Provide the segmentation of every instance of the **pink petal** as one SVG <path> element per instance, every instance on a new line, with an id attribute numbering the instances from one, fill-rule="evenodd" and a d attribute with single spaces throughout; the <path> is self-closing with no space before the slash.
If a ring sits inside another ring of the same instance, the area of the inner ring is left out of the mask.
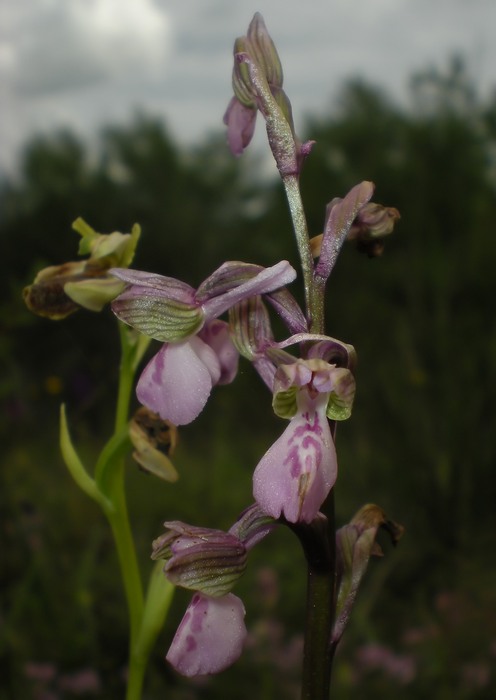
<path id="1" fill-rule="evenodd" d="M 166 658 L 178 672 L 186 676 L 192 676 L 217 673 L 225 669 L 238 659 L 241 653 L 247 633 L 244 621 L 245 610 L 242 601 L 231 593 L 219 598 L 211 598 L 196 592 L 179 626 Z"/>
<path id="2" fill-rule="evenodd" d="M 185 342 L 164 344 L 160 351 L 154 356 L 145 368 L 139 380 L 136 392 L 140 402 L 160 415 L 162 419 L 171 421 L 174 425 L 184 425 L 194 420 L 205 406 L 213 385 L 220 375 L 220 365 L 213 350 L 196 336 Z"/>
<path id="3" fill-rule="evenodd" d="M 205 325 L 200 332 L 201 339 L 215 352 L 220 365 L 221 373 L 217 383 L 222 384 L 228 384 L 232 382 L 236 375 L 238 367 L 239 354 L 232 341 L 229 330 L 229 326 L 226 322 L 218 320 L 213 320 Z"/>
<path id="4" fill-rule="evenodd" d="M 319 402 L 320 406 L 296 414 L 282 435 L 271 447 L 256 467 L 253 478 L 253 491 L 255 499 L 264 512 L 277 519 L 282 515 L 290 522 L 304 521 L 309 523 L 315 518 L 322 504 L 335 482 L 337 474 L 337 458 L 328 422 L 325 416 L 325 395 Z"/>
<path id="5" fill-rule="evenodd" d="M 169 299 L 182 302 L 186 304 L 194 304 L 194 289 L 189 285 L 179 280 L 153 273 L 124 268 L 113 268 L 108 272 L 115 277 L 125 282 L 129 285 L 118 299 L 129 299 L 148 296 L 158 298 Z"/>
<path id="6" fill-rule="evenodd" d="M 237 273 L 247 267 L 245 264 L 226 263 L 213 273 L 202 285 L 197 292 L 197 301 L 200 301 L 206 319 L 214 319 L 218 317 L 237 303 L 245 299 L 270 292 L 285 286 L 296 279 L 296 272 L 287 260 L 283 260 L 273 266 L 266 268 L 260 268 L 260 271 L 239 284 L 231 284 L 225 291 L 221 291 L 226 285 L 226 275 L 222 274 L 224 270 L 228 270 L 232 281 L 235 281 Z M 210 283 L 213 278 L 215 280 L 214 285 Z"/>
<path id="7" fill-rule="evenodd" d="M 237 98 L 233 97 L 229 104 L 223 119 L 228 128 L 227 133 L 227 139 L 229 148 L 233 154 L 237 156 L 241 155 L 252 139 L 255 127 L 257 112 L 256 108 L 250 108 L 243 105 Z"/>

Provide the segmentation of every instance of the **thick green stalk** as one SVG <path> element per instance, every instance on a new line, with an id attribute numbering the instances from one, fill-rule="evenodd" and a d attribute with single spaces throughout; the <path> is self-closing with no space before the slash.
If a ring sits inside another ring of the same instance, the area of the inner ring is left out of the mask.
<path id="1" fill-rule="evenodd" d="M 307 607 L 306 630 L 304 653 L 301 700 L 326 700 L 329 696 L 330 689 L 331 661 L 330 646 L 329 642 L 332 616 L 329 603 L 332 593 L 330 572 L 315 571 L 309 564 L 307 572 Z"/>
<path id="2" fill-rule="evenodd" d="M 319 516 L 309 525 L 298 523 L 290 526 L 300 540 L 307 560 L 307 602 L 301 696 L 302 700 L 325 700 L 329 698 L 333 653 L 331 645 L 331 633 L 334 615 L 335 579 L 335 548 L 330 539 L 332 532 L 327 517 Z"/>
<path id="3" fill-rule="evenodd" d="M 326 523 L 319 524 L 320 544 L 315 545 L 316 541 L 314 537 L 303 536 L 298 532 L 307 560 L 307 594 L 304 651 L 301 700 L 328 700 L 330 691 L 330 683 L 334 650 L 330 645 L 335 606 L 335 525 L 333 495 L 332 491 L 321 511 L 326 515 Z M 303 276 L 307 315 L 310 332 L 323 334 L 325 330 L 325 322 L 324 289 L 318 285 L 314 275 L 314 264 L 309 241 L 308 229 L 297 176 L 288 176 L 283 178 L 301 262 Z"/>
<path id="4" fill-rule="evenodd" d="M 170 604 L 174 587 L 165 580 L 161 571 L 154 567 L 145 599 L 135 546 L 129 520 L 125 489 L 125 468 L 124 455 L 128 452 L 130 443 L 127 425 L 129 420 L 129 408 L 136 370 L 150 340 L 138 335 L 119 322 L 121 345 L 121 359 L 114 433 L 103 449 L 95 469 L 95 478 L 105 498 L 102 506 L 110 524 L 116 546 L 128 609 L 130 626 L 129 663 L 126 700 L 141 700 L 145 673 L 151 648 L 162 626 Z"/>
<path id="5" fill-rule="evenodd" d="M 116 449 L 114 453 L 102 467 L 101 480 L 111 505 L 105 511 L 110 524 L 115 541 L 128 609 L 130 627 L 129 666 L 127 691 L 126 700 L 139 700 L 141 696 L 147 657 L 136 653 L 136 649 L 143 617 L 144 605 L 143 587 L 133 538 L 130 525 L 125 490 L 124 461 L 120 454 L 120 450 Z M 134 378 L 134 345 L 130 342 L 129 331 L 123 324 L 119 323 L 119 329 L 121 341 L 121 360 L 116 411 L 114 439 L 125 431 L 129 417 L 129 407 Z"/>
<path id="6" fill-rule="evenodd" d="M 112 530 L 117 550 L 118 558 L 128 607 L 130 626 L 130 649 L 131 655 L 140 627 L 144 605 L 143 590 L 134 543 L 130 526 L 124 487 L 124 480 L 121 468 L 121 463 L 114 478 L 109 495 L 111 507 L 105 511 Z"/>

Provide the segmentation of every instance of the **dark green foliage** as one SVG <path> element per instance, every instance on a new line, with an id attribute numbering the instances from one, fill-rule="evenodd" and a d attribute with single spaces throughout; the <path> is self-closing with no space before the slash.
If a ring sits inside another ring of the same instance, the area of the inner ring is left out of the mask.
<path id="1" fill-rule="evenodd" d="M 359 83 L 344 88 L 339 112 L 309 125 L 307 136 L 318 141 L 303 171 L 302 188 L 312 234 L 321 233 L 326 202 L 366 178 L 377 184 L 374 200 L 399 209 L 402 217 L 381 258 L 370 260 L 349 246 L 343 252 L 328 288 L 328 334 L 354 344 L 358 352 L 357 399 L 352 419 L 337 430 L 340 474 L 336 491 L 339 523 L 348 520 L 363 502 L 376 502 L 406 527 L 405 539 L 383 561 L 373 561 L 336 664 L 335 688 L 338 698 L 485 698 L 495 690 L 496 441 L 494 437 L 496 392 L 496 277 L 495 194 L 496 103 L 481 104 L 457 63 L 448 79 L 429 73 L 414 82 L 415 112 L 402 111 L 374 89 Z M 80 215 L 98 231 L 129 230 L 137 220 L 144 232 L 135 266 L 197 283 L 227 258 L 270 264 L 285 256 L 297 264 L 286 207 L 279 184 L 259 183 L 255 161 L 231 159 L 221 136 L 188 153 L 178 149 L 161 124 L 141 116 L 131 127 L 105 130 L 94 156 L 70 133 L 33 141 L 26 150 L 19 180 L 3 183 L 0 194 L 0 232 L 2 284 L 0 357 L 5 368 L 0 383 L 4 461 L 0 491 L 2 523 L 2 679 L 8 679 L 1 698 L 36 697 L 34 680 L 25 679 L 27 662 L 46 662 L 57 667 L 50 686 L 62 697 L 61 676 L 85 668 L 96 669 L 109 698 L 120 697 L 127 649 L 124 604 L 109 535 L 99 511 L 73 486 L 56 452 L 58 404 L 66 400 L 77 444 L 86 444 L 88 464 L 105 438 L 116 375 L 117 339 L 111 315 L 81 312 L 60 324 L 30 317 L 19 296 L 38 268 L 76 258 L 77 236 L 69 226 Z M 284 424 L 272 415 L 268 394 L 245 362 L 235 385 L 218 389 L 197 423 L 182 430 L 176 464 L 182 477 L 176 486 L 158 485 L 130 464 L 131 510 L 144 567 L 163 520 L 176 518 L 213 527 L 227 527 L 250 499 L 251 471 Z M 248 626 L 255 640 L 247 655 L 230 671 L 209 683 L 196 685 L 173 678 L 161 658 L 188 599 L 179 593 L 150 674 L 149 697 L 195 698 L 292 698 L 298 687 L 298 655 L 293 658 L 303 618 L 304 569 L 297 543 L 288 532 L 280 532 L 256 550 L 238 591 L 246 598 Z M 266 593 L 267 576 L 274 590 Z"/>

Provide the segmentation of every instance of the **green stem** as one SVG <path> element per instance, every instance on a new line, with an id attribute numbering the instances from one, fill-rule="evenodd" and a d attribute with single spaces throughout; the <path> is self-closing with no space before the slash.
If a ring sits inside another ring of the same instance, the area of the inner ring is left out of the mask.
<path id="1" fill-rule="evenodd" d="M 307 603 L 301 695 L 302 700 L 325 700 L 329 698 L 333 653 L 331 645 L 331 633 L 334 615 L 335 581 L 335 549 L 330 540 L 330 529 L 327 517 L 319 516 L 309 525 L 301 523 L 289 526 L 300 539 L 307 561 Z"/>
<path id="2" fill-rule="evenodd" d="M 115 422 L 115 433 L 108 445 L 115 443 L 115 451 L 111 451 L 105 464 L 100 465 L 104 485 L 110 504 L 105 510 L 115 541 L 128 609 L 130 629 L 129 668 L 126 698 L 130 700 L 139 700 L 141 696 L 147 659 L 146 655 L 136 653 L 144 609 L 144 599 L 142 582 L 133 538 L 130 525 L 125 490 L 124 460 L 120 455 L 122 441 L 120 437 L 125 431 L 129 417 L 129 408 L 134 379 L 134 345 L 130 341 L 129 330 L 119 322 L 119 328 L 121 343 L 121 360 Z"/>
<path id="3" fill-rule="evenodd" d="M 306 617 L 301 700 L 328 700 L 330 691 L 330 683 L 334 650 L 331 646 L 331 634 L 335 611 L 335 579 L 336 575 L 334 497 L 332 490 L 321 510 L 326 516 L 325 522 L 318 521 L 315 530 L 304 528 L 298 532 L 307 560 L 307 592 Z M 297 176 L 286 176 L 283 180 L 287 196 L 301 262 L 308 322 L 310 332 L 323 334 L 325 329 L 325 285 L 320 285 L 314 274 L 314 264 L 309 241 L 308 229 Z M 321 533 L 315 538 L 316 529 Z M 308 538 L 309 531 L 314 533 Z"/>
<path id="4" fill-rule="evenodd" d="M 120 432 L 126 425 L 128 421 L 130 399 L 133 386 L 135 369 L 133 360 L 134 358 L 134 347 L 129 338 L 129 329 L 122 322 L 118 323 L 121 345 L 121 361 L 119 371 L 119 379 L 115 423 L 115 433 Z"/>
<path id="5" fill-rule="evenodd" d="M 128 608 L 130 623 L 131 653 L 140 627 L 144 604 L 142 583 L 138 565 L 136 553 L 129 520 L 124 487 L 123 471 L 120 467 L 125 465 L 121 462 L 118 472 L 115 476 L 111 489 L 110 497 L 111 507 L 105 511 L 110 524 L 116 545 L 119 563 L 125 591 Z"/>
<path id="6" fill-rule="evenodd" d="M 307 576 L 307 615 L 306 622 L 301 696 L 302 700 L 328 700 L 330 689 L 331 663 L 330 647 L 329 643 L 332 613 L 329 601 L 332 596 L 331 577 L 328 571 L 324 572 L 317 571 L 308 565 Z"/>
<path id="7" fill-rule="evenodd" d="M 296 239 L 302 269 L 307 315 L 309 319 L 309 332 L 321 332 L 324 324 L 323 315 L 323 300 L 321 304 L 316 303 L 317 299 L 314 288 L 314 264 L 310 246 L 308 229 L 297 175 L 283 177 L 283 182 L 285 189 Z"/>

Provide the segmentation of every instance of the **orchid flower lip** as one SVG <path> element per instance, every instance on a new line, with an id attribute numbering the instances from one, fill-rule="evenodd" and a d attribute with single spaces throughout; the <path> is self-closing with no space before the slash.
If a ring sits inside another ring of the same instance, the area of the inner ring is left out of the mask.
<path id="1" fill-rule="evenodd" d="M 326 406 L 326 394 L 318 394 L 313 399 L 308 391 L 303 390 L 298 393 L 297 411 L 281 436 L 269 449 L 257 465 L 253 477 L 253 494 L 262 511 L 276 519 L 283 516 L 290 522 L 311 522 L 316 516 L 321 506 L 335 482 L 337 474 L 337 457 L 328 422 L 325 414 Z"/>
<path id="2" fill-rule="evenodd" d="M 241 654 L 247 634 L 244 622 L 245 611 L 242 601 L 231 593 L 216 599 L 196 592 L 178 628 L 166 658 L 177 671 L 188 677 L 217 673 L 224 670 L 238 659 Z"/>

